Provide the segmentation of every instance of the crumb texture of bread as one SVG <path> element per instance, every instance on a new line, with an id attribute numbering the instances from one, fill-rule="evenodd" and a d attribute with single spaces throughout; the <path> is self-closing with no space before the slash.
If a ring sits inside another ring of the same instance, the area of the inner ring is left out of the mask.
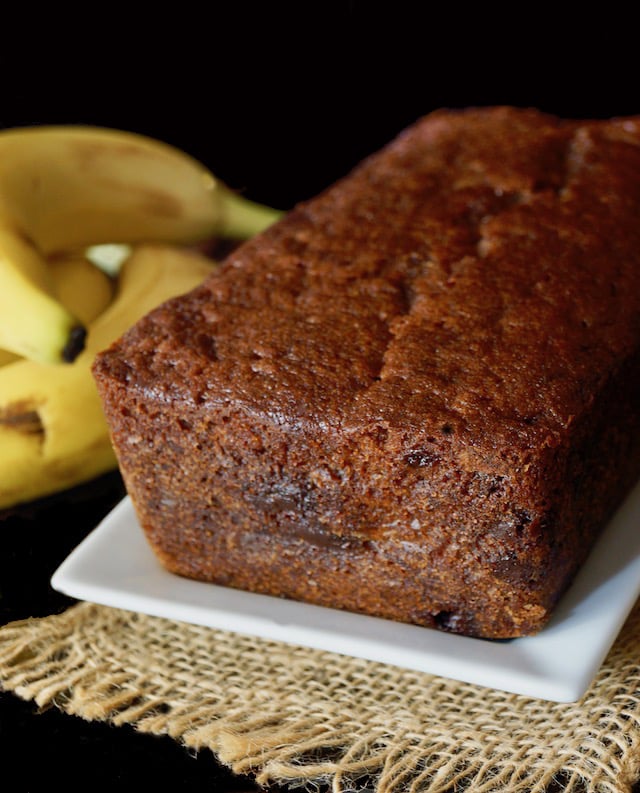
<path id="1" fill-rule="evenodd" d="M 315 198 L 297 205 L 284 219 L 231 253 L 203 285 L 151 312 L 97 359 L 94 372 L 125 482 L 148 540 L 165 567 L 177 575 L 478 637 L 508 638 L 534 634 L 545 626 L 604 525 L 640 474 L 640 119 L 568 120 L 524 108 L 489 107 L 438 111 L 421 118 Z"/>

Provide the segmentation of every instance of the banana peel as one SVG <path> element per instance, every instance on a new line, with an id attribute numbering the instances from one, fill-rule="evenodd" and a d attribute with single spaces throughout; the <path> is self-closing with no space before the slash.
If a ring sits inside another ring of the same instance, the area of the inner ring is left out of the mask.
<path id="1" fill-rule="evenodd" d="M 33 359 L 60 362 L 73 359 L 85 343 L 86 331 L 82 324 L 53 294 L 53 281 L 48 263 L 35 247 L 26 233 L 4 226 L 0 217 L 0 318 L 0 347 L 21 356 Z"/>
<path id="2" fill-rule="evenodd" d="M 57 256 L 49 262 L 49 276 L 51 280 L 54 295 L 61 304 L 87 326 L 106 309 L 114 298 L 116 279 L 98 267 L 82 251 Z M 0 347 L 0 367 L 12 362 L 22 360 L 22 356 Z"/>
<path id="3" fill-rule="evenodd" d="M 114 300 L 89 325 L 85 349 L 71 364 L 59 365 L 21 359 L 0 367 L 0 509 L 12 507 L 86 482 L 118 467 L 91 368 L 96 353 L 108 346 L 139 318 L 161 303 L 198 285 L 216 266 L 211 259 L 195 251 L 162 244 L 142 244 L 134 248 L 122 267 Z"/>
<path id="4" fill-rule="evenodd" d="M 115 295 L 116 280 L 95 265 L 81 252 L 57 256 L 51 260 L 50 267 L 54 285 L 54 293 L 58 300 L 76 316 L 87 327 L 110 305 Z"/>

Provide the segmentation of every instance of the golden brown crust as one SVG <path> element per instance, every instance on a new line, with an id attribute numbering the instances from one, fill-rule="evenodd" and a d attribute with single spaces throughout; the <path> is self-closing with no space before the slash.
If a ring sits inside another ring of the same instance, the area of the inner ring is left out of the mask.
<path id="1" fill-rule="evenodd" d="M 433 113 L 419 121 L 317 198 L 299 205 L 279 224 L 236 250 L 203 286 L 148 315 L 96 362 L 95 372 L 124 476 L 148 537 L 167 567 L 179 574 L 469 634 L 499 638 L 539 631 L 586 556 L 596 534 L 640 471 L 640 428 L 635 409 L 640 393 L 640 119 L 571 122 L 521 108 L 481 108 Z"/>

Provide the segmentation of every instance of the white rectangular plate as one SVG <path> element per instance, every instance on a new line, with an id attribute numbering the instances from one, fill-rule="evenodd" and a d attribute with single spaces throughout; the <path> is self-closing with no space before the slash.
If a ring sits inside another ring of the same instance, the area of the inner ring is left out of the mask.
<path id="1" fill-rule="evenodd" d="M 588 688 L 640 593 L 640 488 L 639 484 L 608 526 L 573 585 L 559 605 L 550 623 L 537 636 L 502 642 L 492 642 L 394 622 L 188 580 L 163 570 L 142 533 L 129 497 L 124 499 L 64 561 L 52 577 L 52 586 L 60 592 L 80 600 L 372 660 L 531 697 L 561 702 L 576 702 Z"/>

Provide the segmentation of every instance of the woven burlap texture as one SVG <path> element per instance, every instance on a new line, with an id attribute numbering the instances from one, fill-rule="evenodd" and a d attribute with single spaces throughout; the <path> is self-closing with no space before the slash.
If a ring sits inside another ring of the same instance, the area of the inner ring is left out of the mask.
<path id="1" fill-rule="evenodd" d="M 142 731 L 169 735 L 197 750 L 209 749 L 234 772 L 253 775 L 260 784 L 299 784 L 310 791 L 328 785 L 335 791 L 366 789 L 378 793 L 468 791 L 487 793 L 495 791 L 628 793 L 640 773 L 640 608 L 636 606 L 589 691 L 579 703 L 561 704 L 514 695 L 377 663 L 87 603 L 78 603 L 59 615 L 10 623 L 0 629 L 0 686 L 22 698 L 92 720 L 108 720 L 117 725 L 130 724 Z"/>

